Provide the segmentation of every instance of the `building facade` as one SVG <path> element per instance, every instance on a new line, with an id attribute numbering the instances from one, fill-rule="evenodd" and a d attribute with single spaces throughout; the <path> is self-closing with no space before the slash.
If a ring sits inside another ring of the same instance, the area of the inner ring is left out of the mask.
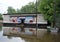
<path id="1" fill-rule="evenodd" d="M 13 13 L 11 14 L 3 14 L 3 26 L 15 26 L 19 27 L 16 25 L 20 25 L 22 21 L 21 19 L 24 19 L 24 23 L 25 27 L 29 27 L 32 28 L 30 27 L 36 28 L 36 25 L 38 25 L 38 28 L 46 28 L 47 26 L 47 21 L 44 19 L 43 14 L 38 13 L 36 17 L 36 13 Z"/>

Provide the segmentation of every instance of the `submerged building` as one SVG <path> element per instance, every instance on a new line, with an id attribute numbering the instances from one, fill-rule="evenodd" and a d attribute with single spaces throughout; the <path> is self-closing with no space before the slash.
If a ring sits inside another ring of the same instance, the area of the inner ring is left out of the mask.
<path id="1" fill-rule="evenodd" d="M 20 27 L 21 24 L 24 24 L 24 27 L 32 28 L 36 28 L 37 25 L 39 29 L 40 28 L 46 28 L 47 26 L 47 20 L 45 20 L 43 14 L 37 13 L 37 16 L 36 13 L 13 13 L 9 14 L 3 14 L 3 26 L 6 26 L 11 27 L 9 26 L 13 27 L 17 26 L 15 27 Z"/>

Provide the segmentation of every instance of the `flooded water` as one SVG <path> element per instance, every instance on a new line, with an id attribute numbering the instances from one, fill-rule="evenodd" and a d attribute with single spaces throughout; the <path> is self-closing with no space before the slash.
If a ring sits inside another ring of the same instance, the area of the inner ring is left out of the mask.
<path id="1" fill-rule="evenodd" d="M 60 42 L 60 33 L 56 33 L 54 34 L 48 33 L 48 32 L 43 35 L 42 38 L 40 35 L 39 38 L 31 36 L 26 37 L 28 36 L 25 37 L 21 37 L 20 35 L 20 37 L 16 35 L 17 36 L 12 35 L 14 36 L 3 36 L 3 30 L 1 26 L 0 29 L 0 42 Z M 42 35 L 42 32 L 41 33 Z"/>

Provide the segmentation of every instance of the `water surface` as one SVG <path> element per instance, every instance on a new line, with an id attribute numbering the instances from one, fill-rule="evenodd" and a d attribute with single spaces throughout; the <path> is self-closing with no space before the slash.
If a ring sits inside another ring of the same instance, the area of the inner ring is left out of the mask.
<path id="1" fill-rule="evenodd" d="M 3 36 L 3 30 L 0 26 L 0 42 L 60 42 L 60 33 L 54 34 L 48 33 L 48 31 L 45 35 L 44 33 L 44 36 L 40 37 L 39 35 L 39 38 L 30 38 L 30 35 L 28 38 L 26 37 L 27 38 L 23 37 L 11 36 Z M 33 36 L 32 35 L 32 37 L 33 37 Z"/>

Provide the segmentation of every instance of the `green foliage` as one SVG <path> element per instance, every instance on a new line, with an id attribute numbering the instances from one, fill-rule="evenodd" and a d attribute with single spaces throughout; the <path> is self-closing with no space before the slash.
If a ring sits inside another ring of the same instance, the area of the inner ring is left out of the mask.
<path id="1" fill-rule="evenodd" d="M 43 14 L 44 14 L 45 19 L 49 20 L 50 22 L 53 21 L 53 17 L 54 11 L 54 1 L 52 0 L 39 0 L 38 10 Z"/>
<path id="2" fill-rule="evenodd" d="M 45 17 L 45 19 L 50 20 L 48 21 L 53 21 L 54 9 L 54 0 L 38 0 L 39 6 L 38 4 L 38 8 L 39 12 L 43 13 Z M 56 14 L 59 14 L 60 12 L 60 0 L 56 0 L 56 4 L 55 2 L 56 6 Z"/>
<path id="3" fill-rule="evenodd" d="M 7 12 L 8 13 L 16 13 L 16 10 L 12 7 L 8 7 Z"/>
<path id="4" fill-rule="evenodd" d="M 17 9 L 16 13 L 21 13 L 20 9 Z"/>
<path id="5" fill-rule="evenodd" d="M 56 13 L 59 14 L 60 14 L 60 0 L 56 0 Z"/>
<path id="6" fill-rule="evenodd" d="M 31 2 L 27 5 L 22 7 L 20 11 L 20 12 L 25 13 L 31 13 L 36 12 L 35 4 L 32 2 Z"/>
<path id="7" fill-rule="evenodd" d="M 38 7 L 38 11 L 42 13 L 43 14 L 44 14 L 45 19 L 51 22 L 52 23 L 54 23 L 54 11 L 56 9 L 55 19 L 55 23 L 57 24 L 54 25 L 59 26 L 60 26 L 60 0 L 56 0 L 57 1 L 55 2 L 54 2 L 55 0 L 42 0 L 38 0 L 38 4 L 39 2 Z M 54 3 L 56 5 L 56 8 L 54 10 Z"/>

